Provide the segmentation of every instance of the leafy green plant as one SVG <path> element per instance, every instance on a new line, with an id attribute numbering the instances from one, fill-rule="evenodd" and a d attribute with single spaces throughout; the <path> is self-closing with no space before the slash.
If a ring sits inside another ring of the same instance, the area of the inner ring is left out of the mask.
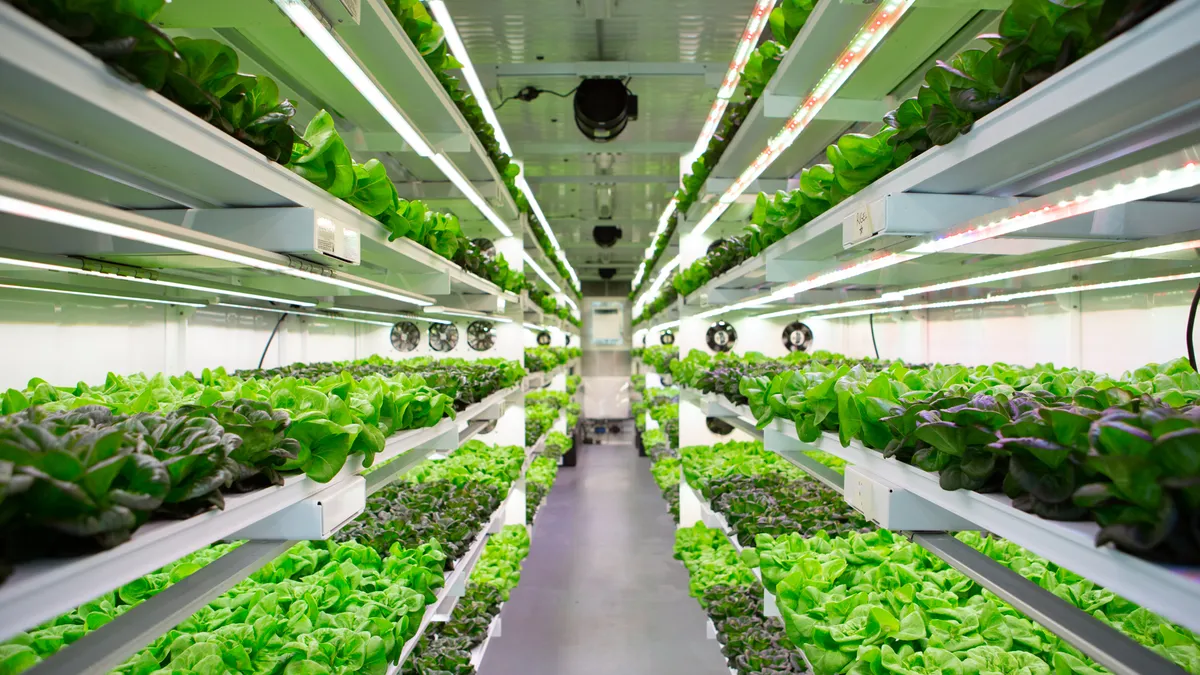
<path id="1" fill-rule="evenodd" d="M 545 447 L 542 454 L 548 458 L 556 460 L 564 455 L 572 449 L 573 445 L 573 439 L 567 435 L 557 432 L 550 432 L 547 436 Z"/>

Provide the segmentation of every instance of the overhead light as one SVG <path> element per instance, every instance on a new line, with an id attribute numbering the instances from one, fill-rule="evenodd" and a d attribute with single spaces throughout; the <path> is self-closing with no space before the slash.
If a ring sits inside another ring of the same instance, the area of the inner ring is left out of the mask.
<path id="1" fill-rule="evenodd" d="M 523 323 L 523 326 L 528 329 L 538 331 L 542 331 L 547 330 L 546 327 L 530 323 Z"/>
<path id="2" fill-rule="evenodd" d="M 375 321 L 346 317 L 334 316 L 310 312 L 299 311 L 277 308 L 269 308 L 229 303 L 218 303 L 217 306 L 229 307 L 249 310 L 291 315 L 317 318 L 330 320 L 389 327 L 394 325 L 390 322 Z"/>
<path id="3" fill-rule="evenodd" d="M 657 333 L 670 328 L 674 328 L 680 326 L 681 322 L 678 320 L 674 320 L 676 321 L 672 321 L 656 325 L 650 328 L 650 333 Z"/>
<path id="4" fill-rule="evenodd" d="M 423 137 L 382 91 L 375 82 L 359 65 L 335 36 L 302 0 L 274 0 L 276 4 L 349 82 L 372 106 L 404 140 L 415 153 L 422 157 L 430 157 L 435 154 Z"/>
<path id="5" fill-rule="evenodd" d="M 1094 291 L 1196 279 L 1200 278 L 1200 272 L 1086 284 L 1078 284 L 1060 287 L 960 300 L 925 303 L 893 307 L 876 308 L 816 316 L 810 318 L 819 319 L 843 318 L 876 314 L 901 312 L 1009 302 L 1018 300 L 1062 294 Z"/>
<path id="6" fill-rule="evenodd" d="M 580 282 L 574 269 L 569 262 L 538 202 L 531 187 L 527 181 L 525 174 L 524 166 L 521 162 L 514 160 L 521 169 L 516 179 L 516 183 L 526 196 L 529 206 L 548 238 L 555 253 L 566 269 L 574 290 L 580 291 Z"/>
<path id="7" fill-rule="evenodd" d="M 910 251 L 924 254 L 946 251 L 979 241 L 1009 234 L 1052 222 L 1200 185 L 1200 171 L 1193 159 L 1200 145 L 1119 173 L 1103 177 L 1039 198 L 1030 199 L 1002 212 L 1004 216 L 986 215 L 969 221 L 961 227 L 928 238 Z M 1143 174 L 1132 180 L 1121 180 L 1131 172 Z"/>
<path id="8" fill-rule="evenodd" d="M 849 265 L 827 272 L 817 274 L 799 282 L 787 285 L 769 295 L 769 301 L 780 300 L 789 298 L 799 293 L 825 286 L 900 263 L 912 260 L 921 256 L 907 252 L 901 252 L 871 256 L 865 259 L 861 259 Z"/>
<path id="9" fill-rule="evenodd" d="M 654 297 L 662 286 L 669 274 L 679 263 L 679 256 L 676 256 L 667 262 L 660 272 L 651 286 L 634 304 L 634 311 L 635 315 L 640 312 L 641 307 L 645 305 L 648 300 Z"/>
<path id="10" fill-rule="evenodd" d="M 693 161 L 703 154 L 709 142 L 717 129 L 730 101 L 736 92 L 742 72 L 746 65 L 751 54 L 755 48 L 775 4 L 775 0 L 757 0 L 746 27 L 739 42 L 732 60 L 697 141 L 689 157 Z"/>
<path id="11" fill-rule="evenodd" d="M 701 219 L 694 230 L 694 234 L 704 233 L 745 191 L 802 132 L 817 116 L 824 106 L 844 84 L 916 0 L 887 0 L 874 12 L 834 63 L 788 120 L 781 131 L 769 141 L 766 148 L 734 182 Z"/>
<path id="12" fill-rule="evenodd" d="M 224 261 L 238 265 L 315 281 L 419 306 L 433 305 L 431 301 L 394 291 L 336 276 L 336 272 L 330 270 L 327 276 L 212 246 L 165 235 L 70 211 L 0 194 L 0 211 L 23 217 L 56 224 Z M 174 226 L 151 219 L 62 195 L 57 198 L 64 203 L 81 203 L 100 212 L 109 211 L 116 217 L 134 220 L 143 219 L 152 223 L 154 228 L 173 228 Z M 59 194 L 0 177 L 0 191 L 14 191 L 21 188 L 26 191 L 58 195 Z M 200 233 L 189 233 L 199 238 L 208 238 Z"/>
<path id="13" fill-rule="evenodd" d="M 293 299 L 289 299 L 212 287 L 190 283 L 123 275 L 56 264 L 39 262 L 5 257 L 0 257 L 0 264 L 50 271 L 67 273 L 154 285 L 215 294 L 219 295 L 240 297 L 303 307 L 316 307 L 315 303 Z"/>
<path id="14" fill-rule="evenodd" d="M 437 324 L 450 324 L 450 321 L 429 317 L 425 317 L 402 313 L 384 312 L 379 311 L 355 309 L 336 307 L 329 307 L 329 311 L 345 313 L 351 313 L 380 316 L 404 320 L 408 320 L 425 322 Z"/>
<path id="15" fill-rule="evenodd" d="M 631 285 L 631 290 L 636 291 L 648 270 L 654 250 L 658 247 L 658 240 L 665 236 L 669 225 L 670 219 L 677 207 L 677 199 L 672 197 L 660 218 L 654 235 L 645 253 L 645 260 L 640 264 L 634 279 Z"/>
<path id="16" fill-rule="evenodd" d="M 884 293 L 878 297 L 820 305 L 812 305 L 788 309 L 757 315 L 757 318 L 774 318 L 821 311 L 900 301 L 906 297 L 965 287 L 978 286 L 999 281 L 1060 271 L 1125 259 L 1141 258 L 1168 253 L 1200 248 L 1200 239 L 1146 247 L 1102 255 L 1098 257 L 1067 261 L 976 276 L 945 282 Z"/>
<path id="17" fill-rule="evenodd" d="M 450 181 L 496 228 L 504 236 L 509 237 L 513 235 L 512 231 L 467 179 L 463 176 L 449 159 L 443 154 L 439 153 L 433 155 L 430 159 Z"/>
<path id="18" fill-rule="evenodd" d="M 88 297 L 169 305 L 188 306 L 198 308 L 205 308 L 206 304 L 177 300 L 140 297 L 103 293 L 49 288 L 40 286 L 5 283 L 0 283 L 0 288 Z"/>
<path id="19" fill-rule="evenodd" d="M 429 0 L 428 5 L 430 11 L 442 30 L 451 52 L 462 65 L 461 73 L 477 103 L 480 107 L 486 120 L 493 128 L 495 137 L 502 151 L 511 156 L 513 153 L 503 133 L 497 117 L 490 103 L 487 92 L 480 81 L 448 10 L 442 0 Z"/>
<path id="20" fill-rule="evenodd" d="M 503 323 L 510 323 L 513 321 L 506 317 L 494 315 L 483 312 L 478 312 L 470 310 L 450 309 L 439 307 L 427 307 L 424 311 L 428 313 L 432 313 L 451 316 L 480 319 Z"/>
<path id="21" fill-rule="evenodd" d="M 865 299 L 820 305 L 809 306 L 798 308 L 794 308 L 758 315 L 755 318 L 774 318 L 801 314 L 805 314 L 832 309 L 836 309 L 867 305 L 890 301 L 897 298 L 889 298 L 887 293 L 882 297 Z"/>
<path id="22" fill-rule="evenodd" d="M 552 288 L 555 293 L 562 293 L 562 290 L 533 259 L 524 249 L 522 252 L 522 256 L 525 262 L 530 265 L 539 277 Z"/>

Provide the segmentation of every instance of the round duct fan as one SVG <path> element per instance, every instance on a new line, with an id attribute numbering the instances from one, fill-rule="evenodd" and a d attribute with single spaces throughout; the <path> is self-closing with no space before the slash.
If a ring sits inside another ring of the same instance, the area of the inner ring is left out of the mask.
<path id="1" fill-rule="evenodd" d="M 415 323 L 408 321 L 402 321 L 394 324 L 391 330 L 390 337 L 391 345 L 398 351 L 407 352 L 415 350 L 419 344 L 420 340 L 420 332 L 418 327 Z"/>
<path id="2" fill-rule="evenodd" d="M 439 352 L 447 352 L 452 350 L 457 346 L 459 337 L 459 332 L 457 328 L 454 324 L 432 324 L 429 329 L 429 344 L 432 349 Z"/>
<path id="3" fill-rule="evenodd" d="M 469 324 L 467 330 L 468 345 L 475 351 L 486 351 L 492 348 L 495 342 L 495 335 L 492 324 L 486 321 L 474 321 Z"/>
<path id="4" fill-rule="evenodd" d="M 706 341 L 709 348 L 714 351 L 719 352 L 726 352 L 730 351 L 737 340 L 737 333 L 734 327 L 726 321 L 718 321 L 709 328 L 706 334 Z"/>
<path id="5" fill-rule="evenodd" d="M 783 331 L 782 337 L 785 348 L 790 352 L 799 351 L 807 351 L 811 345 L 813 340 L 813 334 L 810 328 L 805 324 L 798 321 L 794 321 L 786 326 Z"/>
<path id="6" fill-rule="evenodd" d="M 548 346 L 552 343 L 552 338 L 551 334 L 547 331 L 542 331 L 537 334 L 537 344 L 540 346 Z"/>
<path id="7" fill-rule="evenodd" d="M 669 346 L 675 344 L 675 336 L 673 332 L 669 329 L 662 332 L 659 337 L 661 344 Z"/>

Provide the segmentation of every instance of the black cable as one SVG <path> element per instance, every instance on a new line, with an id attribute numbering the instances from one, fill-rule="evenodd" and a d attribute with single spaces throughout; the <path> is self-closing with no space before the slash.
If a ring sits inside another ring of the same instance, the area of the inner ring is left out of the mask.
<path id="1" fill-rule="evenodd" d="M 506 103 L 517 98 L 517 96 L 513 95 L 515 96 L 510 96 L 505 98 L 497 105 L 492 109 L 497 110 L 502 108 Z"/>
<path id="2" fill-rule="evenodd" d="M 1200 286 L 1198 286 L 1191 303 L 1186 331 L 1186 337 L 1188 358 L 1193 370 L 1197 370 L 1197 364 L 1193 337 L 1198 305 L 1200 305 Z"/>
<path id="3" fill-rule="evenodd" d="M 533 86 L 527 86 L 521 89 L 517 94 L 505 98 L 497 105 L 492 109 L 497 110 L 502 108 L 506 103 L 512 100 L 520 100 L 526 102 L 531 102 L 542 94 L 550 94 L 562 98 L 566 98 L 578 91 L 579 85 L 565 93 L 561 93 L 550 90 L 538 88 Z"/>
<path id="4" fill-rule="evenodd" d="M 875 353 L 875 357 L 878 361 L 880 359 L 879 352 L 876 341 L 874 325 L 873 320 L 875 314 L 869 314 L 869 320 L 872 343 Z"/>
<path id="5" fill-rule="evenodd" d="M 570 96 L 578 90 L 579 86 L 577 85 L 576 87 L 565 93 L 560 93 L 549 90 L 542 89 L 538 89 L 539 94 L 544 93 L 552 94 L 561 98 L 565 98 Z"/>
<path id="6" fill-rule="evenodd" d="M 285 311 L 280 317 L 274 327 L 263 351 L 258 364 L 258 369 L 262 369 L 264 361 L 270 346 L 281 324 L 288 315 Z"/>

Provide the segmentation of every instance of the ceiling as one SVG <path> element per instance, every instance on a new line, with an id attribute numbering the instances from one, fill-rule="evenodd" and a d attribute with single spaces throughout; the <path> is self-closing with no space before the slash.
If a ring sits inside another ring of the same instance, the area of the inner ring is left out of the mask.
<path id="1" fill-rule="evenodd" d="M 568 258 L 582 280 L 600 280 L 600 268 L 616 268 L 616 279 L 632 279 L 665 206 L 679 183 L 679 157 L 692 149 L 755 2 L 751 0 L 455 0 L 447 3 L 471 59 L 487 90 L 515 156 L 524 162 L 526 175 Z M 527 86 L 567 94 L 580 82 L 580 73 L 633 73 L 628 86 L 639 99 L 639 115 L 616 140 L 603 145 L 589 141 L 575 127 L 572 98 L 545 93 L 532 101 L 505 100 Z M 591 239 L 594 225 L 620 226 L 623 238 L 612 248 L 602 249 Z M 612 220 L 602 220 L 598 213 L 598 191 L 612 189 Z"/>

